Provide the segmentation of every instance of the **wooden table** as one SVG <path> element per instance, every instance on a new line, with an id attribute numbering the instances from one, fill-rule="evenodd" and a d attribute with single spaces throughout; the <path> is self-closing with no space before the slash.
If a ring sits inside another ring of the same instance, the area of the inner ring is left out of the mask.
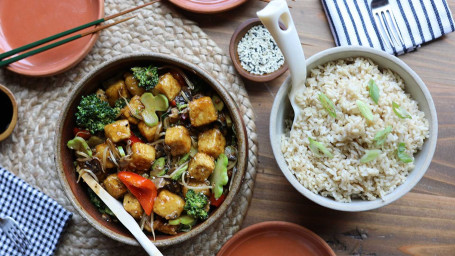
<path id="1" fill-rule="evenodd" d="M 341 212 L 327 209 L 316 204 L 299 194 L 287 181 L 275 162 L 269 140 L 269 114 L 275 94 L 288 73 L 270 83 L 260 84 L 244 81 L 255 112 L 259 146 L 259 162 L 253 198 L 244 223 L 243 228 L 262 221 L 278 220 L 296 223 L 308 228 L 325 239 L 338 255 L 455 255 L 455 89 L 455 34 L 451 34 L 424 46 L 416 52 L 399 57 L 419 74 L 428 87 L 435 102 L 439 120 L 439 137 L 435 155 L 427 173 L 414 189 L 399 200 L 380 209 L 357 213 Z M 335 46 L 321 3 L 317 0 L 288 1 L 301 41 L 305 43 L 304 50 L 307 57 L 325 49 Z M 267 4 L 258 0 L 251 0 L 242 6 L 234 10 L 219 15 L 197 15 L 181 11 L 185 17 L 198 22 L 202 29 L 227 53 L 230 38 L 236 27 L 245 20 L 256 16 L 256 12 Z M 448 0 L 453 14 L 455 9 L 455 0 Z"/>

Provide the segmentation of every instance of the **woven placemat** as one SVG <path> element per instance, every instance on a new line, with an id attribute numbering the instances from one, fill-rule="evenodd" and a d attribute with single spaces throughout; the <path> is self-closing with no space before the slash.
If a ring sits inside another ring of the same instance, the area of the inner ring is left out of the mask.
<path id="1" fill-rule="evenodd" d="M 135 13 L 139 16 L 133 20 L 110 28 L 102 32 L 99 39 L 87 57 L 74 68 L 60 75 L 49 78 L 27 78 L 4 70 L 0 70 L 0 82 L 12 90 L 18 102 L 19 110 L 19 120 L 12 136 L 0 143 L 0 164 L 30 184 L 53 198 L 66 208 L 74 213 L 72 221 L 64 234 L 55 255 L 144 255 L 142 248 L 122 244 L 106 237 L 91 226 L 79 215 L 65 195 L 59 182 L 54 161 L 54 139 L 56 124 L 63 105 L 74 89 L 75 83 L 96 66 L 107 60 L 124 53 L 152 51 L 176 56 L 195 64 L 206 70 L 226 87 L 238 104 L 243 115 L 248 132 L 249 158 L 246 174 L 240 191 L 233 203 L 222 218 L 205 232 L 194 239 L 165 250 L 164 255 L 214 255 L 233 234 L 238 231 L 246 213 L 252 194 L 257 162 L 257 138 L 252 107 L 243 84 L 235 72 L 230 60 L 214 42 L 193 22 L 181 18 L 166 4 L 157 3 Z M 107 15 L 142 4 L 142 1 L 126 0 L 107 0 L 105 4 Z"/>

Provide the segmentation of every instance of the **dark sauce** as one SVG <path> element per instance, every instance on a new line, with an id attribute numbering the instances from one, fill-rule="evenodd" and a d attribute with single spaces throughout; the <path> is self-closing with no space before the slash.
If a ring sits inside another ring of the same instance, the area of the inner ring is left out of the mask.
<path id="1" fill-rule="evenodd" d="M 0 91 L 0 113 L 1 111 L 0 118 L 0 133 L 3 133 L 8 127 L 12 120 L 13 112 L 13 106 L 11 101 L 7 94 L 2 91 Z"/>

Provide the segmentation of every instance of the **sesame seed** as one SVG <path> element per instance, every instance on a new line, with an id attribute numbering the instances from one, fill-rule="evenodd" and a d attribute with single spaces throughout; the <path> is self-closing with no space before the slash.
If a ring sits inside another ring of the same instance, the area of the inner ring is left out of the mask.
<path id="1" fill-rule="evenodd" d="M 279 69 L 284 63 L 284 58 L 281 52 L 268 30 L 263 25 L 259 25 L 251 28 L 238 43 L 237 50 L 241 66 L 247 71 L 253 74 L 260 75 L 271 73 Z"/>

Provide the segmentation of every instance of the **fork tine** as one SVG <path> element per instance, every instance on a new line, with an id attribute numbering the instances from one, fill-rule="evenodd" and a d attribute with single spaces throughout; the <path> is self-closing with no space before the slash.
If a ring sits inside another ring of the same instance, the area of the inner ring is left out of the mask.
<path id="1" fill-rule="evenodd" d="M 401 45 L 404 45 L 404 41 L 402 36 L 400 28 L 399 29 L 398 24 L 395 17 L 394 13 L 390 10 L 389 9 L 389 14 L 392 20 L 392 22 L 391 22 L 395 29 L 395 31 L 398 33 L 393 33 L 399 38 Z"/>
<path id="2" fill-rule="evenodd" d="M 16 235 L 19 239 L 20 243 L 22 247 L 22 248 L 27 249 L 28 246 L 30 242 L 29 241 L 25 233 L 19 226 L 15 226 L 14 229 Z"/>
<path id="3" fill-rule="evenodd" d="M 30 243 L 25 233 L 20 227 L 18 223 L 13 219 L 9 217 L 3 219 L 2 223 L 2 227 L 3 233 L 5 233 L 8 238 L 13 242 L 15 247 L 20 251 L 25 253 Z"/>
<path id="4" fill-rule="evenodd" d="M 387 47 L 388 48 L 392 48 L 392 39 L 391 39 L 386 26 L 382 18 L 382 11 L 375 13 L 375 19 L 380 28 L 380 33 L 382 40 Z M 387 37 L 387 38 L 384 37 L 388 36 Z M 389 40 L 386 40 L 387 39 Z"/>

